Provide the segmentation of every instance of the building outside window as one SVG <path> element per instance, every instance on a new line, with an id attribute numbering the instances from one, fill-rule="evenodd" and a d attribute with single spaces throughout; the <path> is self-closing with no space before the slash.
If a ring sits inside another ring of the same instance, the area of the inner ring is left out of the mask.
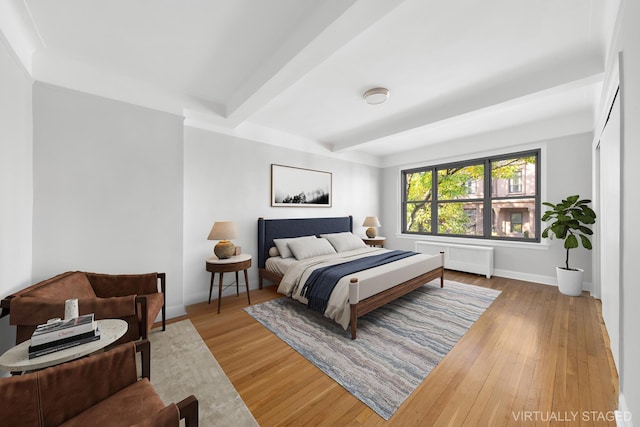
<path id="1" fill-rule="evenodd" d="M 539 170 L 539 150 L 528 152 L 477 159 L 449 164 L 430 166 L 402 171 L 403 198 L 402 203 L 403 233 L 416 234 L 470 237 L 490 239 L 539 241 L 540 205 L 538 190 Z"/>

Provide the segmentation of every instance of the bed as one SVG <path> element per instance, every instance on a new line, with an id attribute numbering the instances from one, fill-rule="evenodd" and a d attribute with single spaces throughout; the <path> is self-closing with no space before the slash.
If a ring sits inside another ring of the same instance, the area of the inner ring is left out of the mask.
<path id="1" fill-rule="evenodd" d="M 399 259 L 393 258 L 401 252 L 363 246 L 351 248 L 335 253 L 299 259 L 280 255 L 274 242 L 278 243 L 278 248 L 282 249 L 282 244 L 289 239 L 298 238 L 295 242 L 291 241 L 288 246 L 300 248 L 301 236 L 331 238 L 333 246 L 337 237 L 355 239 L 351 233 L 353 229 L 353 217 L 280 219 L 258 219 L 258 254 L 259 286 L 261 290 L 265 279 L 279 286 L 277 291 L 307 304 L 307 299 L 303 295 L 304 282 L 314 273 L 314 269 L 321 269 L 325 266 L 342 263 L 346 261 L 377 257 L 387 258 L 395 261 L 345 276 L 339 280 L 330 298 L 325 316 L 333 319 L 345 329 L 350 328 L 351 338 L 356 339 L 358 318 L 414 290 L 435 279 L 440 278 L 440 287 L 444 285 L 444 254 L 432 255 L 410 253 Z"/>

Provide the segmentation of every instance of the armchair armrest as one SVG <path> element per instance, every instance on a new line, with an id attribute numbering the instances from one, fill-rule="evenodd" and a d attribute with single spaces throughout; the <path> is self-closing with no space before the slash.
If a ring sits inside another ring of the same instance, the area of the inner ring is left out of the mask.
<path id="1" fill-rule="evenodd" d="M 150 380 L 150 352 L 151 350 L 150 345 L 150 341 L 147 339 L 142 339 L 134 343 L 136 351 L 141 354 L 141 376 Z"/>
<path id="2" fill-rule="evenodd" d="M 160 279 L 161 285 L 161 290 L 163 298 L 162 313 L 162 330 L 165 331 L 166 329 L 166 273 L 158 273 L 158 278 Z"/>
<path id="3" fill-rule="evenodd" d="M 0 306 L 1 310 L 0 317 L 1 318 L 10 314 L 10 309 L 11 301 L 15 296 L 11 295 L 4 298 L 0 301 Z"/>
<path id="4" fill-rule="evenodd" d="M 185 427 L 198 427 L 198 399 L 193 395 L 188 396 L 188 397 L 177 403 L 177 405 L 180 415 L 180 419 L 185 419 Z"/>
<path id="5" fill-rule="evenodd" d="M 148 335 L 148 326 L 149 318 L 148 320 L 147 300 L 146 296 L 136 296 L 136 310 L 139 304 L 140 306 L 139 314 L 140 324 L 140 332 L 142 339 L 147 339 Z"/>

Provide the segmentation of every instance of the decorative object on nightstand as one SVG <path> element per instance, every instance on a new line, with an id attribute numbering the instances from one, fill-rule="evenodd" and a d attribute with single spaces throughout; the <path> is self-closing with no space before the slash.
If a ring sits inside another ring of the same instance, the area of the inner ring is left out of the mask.
<path id="1" fill-rule="evenodd" d="M 371 238 L 375 238 L 377 235 L 376 227 L 380 227 L 381 225 L 379 222 L 378 218 L 374 216 L 370 216 L 366 217 L 363 223 L 364 228 L 365 227 L 370 227 L 366 229 L 366 233 L 367 237 Z"/>
<path id="2" fill-rule="evenodd" d="M 235 245 L 229 240 L 238 238 L 238 234 L 236 226 L 233 221 L 216 221 L 213 226 L 208 236 L 208 240 L 220 240 L 214 247 L 214 254 L 220 259 L 224 259 L 229 258 L 235 254 Z"/>

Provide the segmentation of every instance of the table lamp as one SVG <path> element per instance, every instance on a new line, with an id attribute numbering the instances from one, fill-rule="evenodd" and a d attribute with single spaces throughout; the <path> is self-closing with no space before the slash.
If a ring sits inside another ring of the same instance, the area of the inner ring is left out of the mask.
<path id="1" fill-rule="evenodd" d="M 238 237 L 237 227 L 233 221 L 216 221 L 213 226 L 208 236 L 207 240 L 220 240 L 214 247 L 214 254 L 220 259 L 230 258 L 235 252 L 235 245 L 230 240 Z"/>
<path id="2" fill-rule="evenodd" d="M 363 224 L 364 227 L 370 227 L 366 229 L 366 233 L 367 237 L 371 238 L 375 238 L 377 236 L 377 232 L 375 227 L 380 227 L 381 225 L 379 222 L 378 218 L 374 216 L 367 216 L 364 221 Z"/>

